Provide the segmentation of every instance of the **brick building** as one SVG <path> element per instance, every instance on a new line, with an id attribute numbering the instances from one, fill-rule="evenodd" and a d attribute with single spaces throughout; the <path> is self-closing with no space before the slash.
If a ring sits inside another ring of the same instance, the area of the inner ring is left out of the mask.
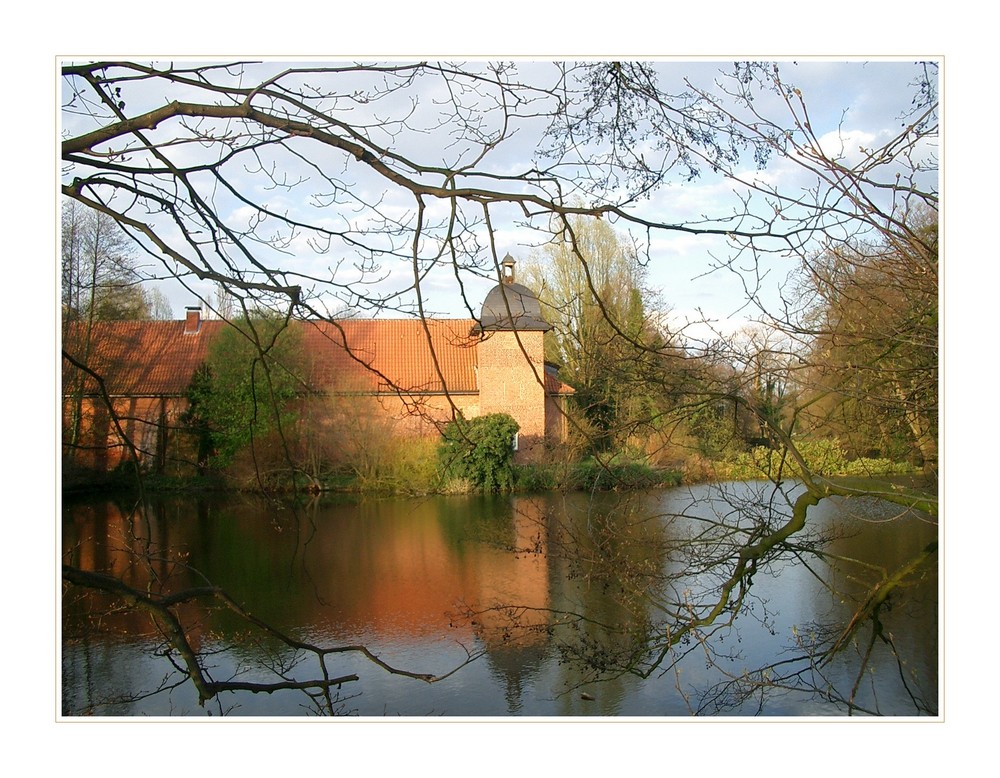
<path id="1" fill-rule="evenodd" d="M 559 380 L 554 366 L 544 362 L 543 335 L 549 327 L 542 318 L 539 301 L 529 289 L 515 282 L 513 258 L 504 259 L 502 281 L 486 295 L 479 319 L 414 319 L 295 321 L 305 359 L 303 380 L 310 397 L 341 396 L 378 409 L 397 435 L 437 435 L 441 425 L 460 413 L 469 418 L 492 413 L 509 413 L 518 423 L 517 460 L 538 459 L 546 443 L 561 442 L 566 437 L 565 402 L 573 390 Z M 72 451 L 74 463 L 87 469 L 108 470 L 118 465 L 126 454 L 125 437 L 136 445 L 146 466 L 159 470 L 182 429 L 179 418 L 187 406 L 186 393 L 196 369 L 208 358 L 210 344 L 229 323 L 203 319 L 199 308 L 191 308 L 183 321 L 96 322 L 86 339 L 71 331 L 64 342 L 63 398 L 64 453 Z"/>

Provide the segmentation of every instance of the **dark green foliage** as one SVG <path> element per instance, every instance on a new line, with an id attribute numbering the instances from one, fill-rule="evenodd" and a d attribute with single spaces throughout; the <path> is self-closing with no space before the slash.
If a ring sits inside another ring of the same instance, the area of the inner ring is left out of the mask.
<path id="1" fill-rule="evenodd" d="M 204 474 L 208 467 L 209 460 L 216 447 L 215 443 L 216 435 L 215 427 L 217 420 L 212 418 L 214 414 L 212 371 L 207 363 L 202 363 L 195 372 L 187 390 L 188 407 L 181 416 L 181 422 L 193 433 L 196 443 L 196 461 L 199 473 Z"/>
<path id="2" fill-rule="evenodd" d="M 564 464 L 550 465 L 537 464 L 523 465 L 516 468 L 516 489 L 523 492 L 558 491 L 625 491 L 677 486 L 681 480 L 680 472 L 655 469 L 643 462 L 611 459 L 603 463 L 592 457 L 569 465 Z"/>
<path id="3" fill-rule="evenodd" d="M 690 412 L 687 418 L 688 428 L 696 443 L 698 454 L 712 460 L 722 460 L 730 453 L 734 454 L 743 448 L 744 441 L 735 408 L 731 403 L 721 402 L 699 406 Z"/>
<path id="4" fill-rule="evenodd" d="M 294 424 L 295 416 L 292 404 L 303 386 L 296 367 L 300 361 L 297 332 L 287 328 L 282 320 L 266 316 L 241 321 L 221 331 L 211 346 L 207 360 L 195 373 L 187 393 L 189 407 L 182 419 L 196 437 L 199 471 L 228 466 L 239 453 L 272 433 L 287 434 Z"/>
<path id="5" fill-rule="evenodd" d="M 445 428 L 439 458 L 444 474 L 448 477 L 466 479 L 486 492 L 510 491 L 514 488 L 515 478 L 513 464 L 513 440 L 520 427 L 513 418 L 506 414 L 492 414 L 471 419 L 458 418 Z"/>
<path id="6" fill-rule="evenodd" d="M 527 464 L 515 467 L 516 489 L 519 492 L 529 493 L 562 490 L 568 490 L 567 485 L 570 481 L 569 474 L 570 467 L 566 465 Z"/>
<path id="7" fill-rule="evenodd" d="M 602 463 L 594 459 L 586 459 L 574 467 L 574 481 L 577 489 L 588 491 L 626 490 L 645 489 L 677 485 L 680 477 L 675 473 L 656 470 L 641 462 L 629 461 Z"/>

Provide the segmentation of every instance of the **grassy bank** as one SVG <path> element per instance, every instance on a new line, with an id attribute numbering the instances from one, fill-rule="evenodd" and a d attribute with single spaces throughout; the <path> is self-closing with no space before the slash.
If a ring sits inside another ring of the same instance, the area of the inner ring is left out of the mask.
<path id="1" fill-rule="evenodd" d="M 270 469 L 255 468 L 245 463 L 197 476 L 192 468 L 166 474 L 144 473 L 142 487 L 149 492 L 191 492 L 221 490 L 267 493 L 334 493 L 415 496 L 434 494 L 473 494 L 491 490 L 465 472 L 442 464 L 436 444 L 420 441 L 407 446 L 395 446 L 375 456 L 319 471 L 290 470 L 285 463 L 272 461 Z M 717 461 L 695 458 L 666 467 L 655 467 L 638 457 L 621 454 L 599 458 L 589 457 L 574 461 L 568 457 L 553 457 L 553 461 L 528 464 L 504 463 L 509 471 L 497 491 L 508 493 L 640 490 L 714 481 L 796 478 L 797 465 L 778 451 L 760 447 Z M 896 478 L 916 475 L 914 466 L 885 459 L 867 458 L 848 459 L 835 441 L 805 441 L 798 445 L 799 451 L 814 474 L 829 477 Z M 135 491 L 137 481 L 134 467 L 124 466 L 110 473 L 98 474 L 63 469 L 64 492 Z"/>

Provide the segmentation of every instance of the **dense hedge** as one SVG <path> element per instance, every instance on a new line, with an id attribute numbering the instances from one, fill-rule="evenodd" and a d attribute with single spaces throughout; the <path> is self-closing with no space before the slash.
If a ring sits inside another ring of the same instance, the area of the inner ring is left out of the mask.
<path id="1" fill-rule="evenodd" d="M 486 492 L 512 491 L 515 484 L 513 461 L 513 442 L 520 425 L 508 414 L 490 414 L 470 419 L 459 418 L 447 425 L 443 432 L 439 455 L 440 466 L 446 478 L 463 479 Z"/>

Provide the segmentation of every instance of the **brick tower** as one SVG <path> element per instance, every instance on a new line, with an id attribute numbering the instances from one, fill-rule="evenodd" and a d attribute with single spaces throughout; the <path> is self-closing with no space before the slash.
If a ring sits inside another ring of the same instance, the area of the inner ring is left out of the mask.
<path id="1" fill-rule="evenodd" d="M 529 461 L 541 456 L 546 430 L 546 400 L 543 334 L 552 327 L 543 320 L 539 301 L 531 290 L 515 281 L 515 260 L 508 254 L 502 262 L 502 282 L 492 289 L 484 300 L 479 323 L 475 329 L 483 336 L 478 348 L 478 383 L 481 414 L 509 413 L 520 425 L 517 445 L 516 461 Z"/>

